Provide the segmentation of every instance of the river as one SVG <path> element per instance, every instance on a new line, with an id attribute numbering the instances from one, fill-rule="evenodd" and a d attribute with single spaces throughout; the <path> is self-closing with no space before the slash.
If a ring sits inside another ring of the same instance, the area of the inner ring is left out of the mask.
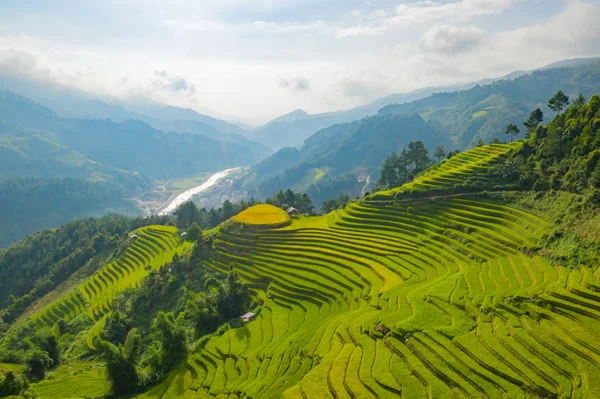
<path id="1" fill-rule="evenodd" d="M 175 197 L 168 206 L 158 213 L 162 215 L 168 214 L 172 212 L 180 205 L 185 202 L 190 200 L 193 196 L 213 186 L 221 180 L 232 172 L 233 172 L 238 170 L 242 168 L 233 168 L 218 172 L 213 175 L 206 181 L 200 185 L 187 190 Z"/>

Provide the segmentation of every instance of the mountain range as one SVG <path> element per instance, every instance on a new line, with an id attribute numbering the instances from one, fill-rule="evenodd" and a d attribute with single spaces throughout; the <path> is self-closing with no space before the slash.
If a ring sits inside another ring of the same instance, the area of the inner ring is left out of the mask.
<path id="1" fill-rule="evenodd" d="M 411 141 L 423 140 L 431 152 L 438 143 L 448 150 L 472 148 L 479 139 L 488 142 L 494 140 L 507 141 L 505 130 L 508 124 L 515 124 L 523 130 L 522 124 L 532 109 L 541 108 L 548 119 L 553 112 L 545 105 L 557 90 L 562 90 L 573 98 L 581 94 L 588 97 L 600 88 L 600 59 L 579 59 L 559 62 L 529 73 L 516 72 L 501 80 L 494 79 L 472 84 L 470 88 L 447 92 L 436 92 L 426 97 L 427 90 L 412 95 L 424 97 L 410 102 L 404 102 L 411 95 L 401 95 L 389 97 L 378 105 L 395 99 L 400 103 L 384 105 L 374 116 L 365 117 L 359 121 L 338 124 L 322 129 L 305 140 L 301 148 L 283 148 L 251 169 L 243 184 L 244 188 L 258 197 L 268 196 L 281 189 L 292 187 L 296 190 L 308 192 L 317 203 L 341 191 L 355 196 L 365 189 L 366 176 L 371 176 L 371 184 L 376 181 L 384 154 L 400 150 Z M 268 127 L 286 125 L 298 127 L 306 125 L 320 119 L 316 118 L 272 123 Z"/>
<path id="2" fill-rule="evenodd" d="M 9 90 L 0 90 L 0 196 L 9 204 L 0 208 L 0 248 L 26 235 L 47 228 L 55 227 L 71 220 L 114 212 L 135 215 L 141 212 L 130 199 L 151 191 L 154 181 L 180 178 L 234 167 L 255 164 L 271 152 L 268 148 L 235 133 L 221 133 L 209 125 L 193 134 L 158 130 L 142 120 L 127 119 L 120 122 L 108 119 L 70 118 L 62 117 L 53 110 Z M 171 110 L 172 115 L 185 117 L 186 111 Z M 202 134 L 210 129 L 212 138 Z M 189 122 L 197 125 L 203 122 L 193 121 Z M 42 209 L 45 217 L 39 216 Z"/>
<path id="3" fill-rule="evenodd" d="M 597 90 L 600 80 L 599 59 L 577 59 L 557 62 L 532 72 L 517 71 L 500 79 L 490 79 L 459 86 L 426 88 L 403 94 L 394 94 L 353 110 L 311 115 L 302 110 L 293 111 L 253 130 L 190 110 L 167 105 L 141 98 L 125 100 L 96 97 L 76 89 L 39 82 L 0 78 L 0 86 L 12 89 L 0 91 L 0 182 L 12 179 L 55 179 L 53 189 L 64 183 L 66 192 L 73 194 L 71 178 L 80 179 L 88 184 L 101 184 L 107 191 L 121 193 L 120 203 L 113 194 L 107 197 L 97 196 L 98 190 L 86 189 L 80 200 L 101 201 L 92 213 L 79 212 L 70 216 L 68 212 L 57 212 L 62 216 L 51 223 L 63 223 L 74 218 L 117 210 L 133 211 L 129 199 L 149 190 L 153 180 L 166 180 L 243 165 L 254 165 L 235 188 L 261 199 L 286 188 L 307 192 L 317 204 L 342 192 L 355 195 L 372 188 L 383 159 L 393 151 L 399 151 L 411 141 L 422 140 L 429 149 L 441 144 L 448 150 L 470 148 L 479 140 L 505 139 L 504 130 L 508 123 L 520 125 L 532 108 L 539 107 L 549 114 L 545 104 L 556 90 L 563 89 L 569 96 L 589 95 Z M 14 229 L 12 220 L 5 219 L 6 243 L 38 228 Z M 45 185 L 29 182 L 9 187 L 28 187 L 29 191 L 12 189 L 11 199 L 18 193 L 31 196 L 32 189 L 40 189 Z M 6 216 L 26 218 L 30 213 L 23 209 Z M 272 149 L 286 146 L 270 156 Z"/>

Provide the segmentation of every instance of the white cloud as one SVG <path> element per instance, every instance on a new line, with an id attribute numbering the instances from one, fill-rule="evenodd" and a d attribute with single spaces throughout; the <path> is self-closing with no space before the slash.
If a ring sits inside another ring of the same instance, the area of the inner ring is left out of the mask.
<path id="1" fill-rule="evenodd" d="M 193 95 L 196 90 L 196 86 L 187 78 L 182 76 L 176 75 L 171 74 L 164 70 L 155 70 L 154 73 L 154 78 L 152 82 L 153 87 L 159 90 L 166 90 L 175 93 L 180 93 L 188 95 Z"/>
<path id="2" fill-rule="evenodd" d="M 442 20 L 446 22 L 466 21 L 474 17 L 502 12 L 511 6 L 517 0 L 462 0 L 444 3 L 427 0 L 411 3 L 398 5 L 395 9 L 395 15 L 386 19 L 385 24 L 389 26 L 400 26 L 404 27 L 427 22 L 434 22 Z"/>
<path id="3" fill-rule="evenodd" d="M 461 0 L 443 3 L 436 1 L 427 0 L 397 5 L 392 14 L 382 10 L 377 10 L 361 17 L 361 25 L 334 28 L 335 35 L 341 38 L 355 36 L 375 36 L 380 35 L 392 29 L 405 28 L 417 25 L 442 21 L 446 23 L 466 22 L 475 17 L 499 13 L 507 9 L 518 0 Z"/>
<path id="4" fill-rule="evenodd" d="M 165 12 L 150 14 L 145 7 L 141 12 L 149 25 L 132 28 L 132 32 L 152 30 L 152 35 L 127 36 L 103 35 L 101 41 L 89 40 L 89 36 L 65 38 L 48 27 L 46 32 L 33 30 L 38 36 L 0 36 L 0 74 L 12 73 L 72 85 L 90 92 L 118 96 L 142 95 L 178 106 L 215 109 L 224 114 L 234 114 L 262 121 L 299 107 L 311 113 L 350 108 L 394 92 L 403 92 L 427 86 L 461 83 L 505 74 L 517 69 L 532 69 L 560 59 L 600 55 L 600 5 L 597 0 L 566 0 L 560 14 L 522 15 L 508 23 L 485 24 L 495 18 L 508 18 L 526 8 L 525 0 L 496 0 L 410 1 L 393 8 L 379 9 L 383 3 L 352 5 L 362 11 L 353 15 L 350 6 L 330 19 L 314 20 L 309 17 L 326 18 L 320 14 L 292 15 L 287 23 L 278 11 L 289 6 L 278 0 L 258 0 L 258 4 L 243 0 L 223 0 L 229 4 L 212 7 L 206 13 L 194 2 L 180 0 L 175 4 L 162 0 L 153 0 L 151 7 Z M 19 22 L 7 29 L 0 8 L 0 20 L 4 31 L 29 32 Z M 241 19 L 239 8 L 229 20 L 222 15 L 234 5 L 242 5 L 247 13 Z M 135 10 L 142 0 L 122 0 Z M 260 13 L 254 11 L 268 9 L 271 1 L 277 13 Z M 523 8 L 508 10 L 516 2 L 523 2 Z M 518 29 L 501 27 L 523 25 Z"/>
<path id="5" fill-rule="evenodd" d="M 309 80 L 305 78 L 295 77 L 297 78 L 289 79 L 280 78 L 280 87 L 284 88 L 288 88 L 296 92 L 305 92 L 311 90 L 311 84 Z"/>
<path id="6" fill-rule="evenodd" d="M 459 27 L 451 25 L 435 25 L 420 38 L 419 42 L 419 46 L 423 52 L 448 53 L 454 53 L 467 51 L 471 51 L 483 42 L 488 32 L 476 27 L 470 26 Z"/>

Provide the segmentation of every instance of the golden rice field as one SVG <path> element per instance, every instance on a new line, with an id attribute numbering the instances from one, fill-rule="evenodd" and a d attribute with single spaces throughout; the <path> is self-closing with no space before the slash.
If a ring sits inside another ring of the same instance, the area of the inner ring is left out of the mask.
<path id="1" fill-rule="evenodd" d="M 288 213 L 283 209 L 267 204 L 259 204 L 245 210 L 232 218 L 234 222 L 258 226 L 281 226 L 289 223 L 291 219 Z"/>

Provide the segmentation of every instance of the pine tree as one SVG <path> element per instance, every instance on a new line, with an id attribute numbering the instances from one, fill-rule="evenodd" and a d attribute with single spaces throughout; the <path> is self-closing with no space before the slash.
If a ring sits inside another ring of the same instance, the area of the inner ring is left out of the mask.
<path id="1" fill-rule="evenodd" d="M 443 146 L 441 144 L 437 146 L 433 154 L 433 157 L 437 159 L 437 162 L 440 162 L 446 156 L 446 152 Z"/>
<path id="2" fill-rule="evenodd" d="M 549 100 L 548 105 L 549 108 L 558 114 L 569 104 L 569 97 L 561 90 L 560 90 Z"/>
<path id="3" fill-rule="evenodd" d="M 526 128 L 526 136 L 527 138 L 536 130 L 539 125 L 543 120 L 543 112 L 538 108 L 531 112 L 531 113 L 529 117 L 523 124 Z"/>
<path id="4" fill-rule="evenodd" d="M 511 140 L 511 144 L 513 140 L 513 136 L 515 136 L 519 134 L 520 132 L 519 128 L 515 125 L 513 124 L 509 124 L 506 129 L 505 133 L 510 135 Z"/>
<path id="5" fill-rule="evenodd" d="M 578 97 L 573 101 L 573 105 L 579 107 L 580 107 L 586 104 L 587 101 L 585 97 L 580 93 Z"/>

